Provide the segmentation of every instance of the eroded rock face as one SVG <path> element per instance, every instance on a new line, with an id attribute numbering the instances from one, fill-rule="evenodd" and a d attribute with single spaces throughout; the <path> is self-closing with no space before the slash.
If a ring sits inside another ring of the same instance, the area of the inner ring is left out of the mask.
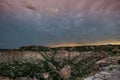
<path id="1" fill-rule="evenodd" d="M 120 80 L 120 76 L 118 75 L 120 75 L 120 71 L 116 70 L 117 71 L 114 70 L 110 72 L 106 71 L 103 71 L 98 73 L 93 76 L 83 79 L 85 80 Z"/>
<path id="2" fill-rule="evenodd" d="M 110 66 L 103 67 L 103 71 L 102 71 L 98 73 L 93 76 L 83 79 L 86 80 L 120 80 L 120 65 L 108 65 Z"/>
<path id="3" fill-rule="evenodd" d="M 38 52 L 26 51 L 27 52 L 22 52 L 24 53 L 23 58 L 27 59 L 31 58 L 37 60 L 42 60 L 43 59 L 42 55 Z"/>
<path id="4" fill-rule="evenodd" d="M 107 66 L 113 64 L 115 65 L 116 63 L 117 65 L 118 57 L 107 57 L 103 59 L 96 62 L 97 65 L 101 65 L 102 67 Z"/>
<path id="5" fill-rule="evenodd" d="M 2 51 L 4 52 L 0 52 L 0 62 L 6 62 L 11 60 L 15 60 L 16 58 L 16 60 L 21 59 L 29 59 L 30 58 L 36 60 L 40 60 L 44 59 L 40 52 L 36 51 L 22 51 L 24 52 L 18 51 Z"/>
<path id="6" fill-rule="evenodd" d="M 68 65 L 65 66 L 65 67 L 61 69 L 60 74 L 64 79 L 69 79 L 71 75 L 71 67 Z"/>
<path id="7" fill-rule="evenodd" d="M 69 51 L 61 50 L 59 51 L 58 51 L 54 58 L 57 60 L 59 60 L 68 59 L 68 55 L 69 57 L 68 52 Z"/>
<path id="8" fill-rule="evenodd" d="M 24 54 L 20 51 L 0 51 L 0 62 L 6 62 L 14 59 L 18 59 L 22 58 Z"/>
<path id="9" fill-rule="evenodd" d="M 54 52 L 50 51 L 46 51 L 48 52 L 45 52 L 48 57 L 51 58 L 54 56 Z"/>
<path id="10" fill-rule="evenodd" d="M 94 72 L 97 70 L 91 71 L 94 70 L 90 68 L 91 72 L 93 76 L 91 76 L 83 80 L 94 80 L 92 79 L 97 80 L 120 80 L 120 66 L 117 64 L 116 64 L 120 58 L 120 56 L 111 57 L 105 56 L 104 58 L 105 52 L 99 52 L 89 51 L 85 52 L 69 51 L 71 52 L 64 50 L 58 50 L 57 53 L 53 54 L 55 53 L 51 51 L 45 52 L 43 52 L 47 57 L 48 55 L 48 59 L 51 59 L 52 56 L 52 60 L 54 57 L 58 62 L 60 60 L 61 61 L 60 66 L 63 62 L 63 66 L 61 67 L 57 66 L 53 64 L 52 65 L 52 61 L 50 63 L 48 60 L 48 64 L 52 70 L 53 70 L 57 73 L 60 74 L 60 77 L 66 79 L 70 79 L 72 70 L 71 67 L 73 68 L 73 67 L 69 65 L 71 64 L 64 64 L 65 60 L 63 59 L 68 59 L 72 61 L 72 59 L 74 59 L 73 62 L 75 64 L 84 59 L 85 59 L 86 63 L 82 65 L 84 65 L 85 67 L 85 69 L 82 70 L 86 70 L 89 71 L 89 66 L 90 63 L 94 64 L 96 64 L 91 67 L 98 67 L 98 68 L 95 68 L 100 72 Z M 0 56 L 4 57 L 2 58 L 7 57 L 4 59 L 9 59 L 7 60 L 14 58 L 12 57 L 22 58 L 20 57 L 24 58 L 28 58 L 26 59 L 30 58 L 35 59 L 37 62 L 38 58 L 39 60 L 44 59 L 42 52 L 35 51 L 25 51 L 21 52 L 19 51 L 17 52 L 18 51 L 11 53 L 13 52 L 4 53 L 6 52 L 2 53 L 0 51 Z M 47 73 L 43 73 L 43 75 L 41 72 L 41 76 L 46 79 L 50 76 L 52 75 L 50 74 L 48 70 Z M 35 79 L 30 79 L 25 77 L 21 78 L 23 77 L 15 79 L 18 80 L 37 80 Z M 99 70 L 99 66 L 100 64 L 102 69 L 100 70 Z M 0 80 L 5 80 L 3 79 L 5 78 L 0 78 Z M 89 64 L 88 65 L 87 65 L 85 66 L 85 64 Z M 90 60 L 88 59 L 90 56 Z M 8 54 L 7 55 L 7 56 L 4 55 Z M 88 66 L 88 68 L 86 68 L 87 66 Z M 87 58 L 87 62 L 86 60 Z M 9 80 L 8 78 L 7 80 Z M 5 79 L 6 80 L 6 77 Z"/>
<path id="11" fill-rule="evenodd" d="M 42 73 L 41 77 L 42 76 L 45 80 L 46 79 L 49 77 L 49 73 L 47 71 L 46 73 Z"/>
<path id="12" fill-rule="evenodd" d="M 69 55 L 70 59 L 72 59 L 80 55 L 80 53 L 75 51 L 71 51 L 70 53 L 69 51 Z"/>

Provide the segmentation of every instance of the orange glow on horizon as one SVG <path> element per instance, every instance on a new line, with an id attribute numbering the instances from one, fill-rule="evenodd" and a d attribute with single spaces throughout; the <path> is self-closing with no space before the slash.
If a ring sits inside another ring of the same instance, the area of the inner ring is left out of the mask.
<path id="1" fill-rule="evenodd" d="M 99 42 L 87 44 L 83 44 L 71 43 L 63 43 L 50 46 L 53 47 L 69 47 L 76 46 L 80 46 L 93 45 L 105 45 L 109 44 L 114 45 L 120 45 L 120 41 L 101 41 L 103 42 Z"/>

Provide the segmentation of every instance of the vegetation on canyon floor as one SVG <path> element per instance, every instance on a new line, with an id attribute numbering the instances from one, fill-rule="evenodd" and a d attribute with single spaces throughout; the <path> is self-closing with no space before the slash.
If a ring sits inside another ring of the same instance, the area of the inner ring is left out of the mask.
<path id="1" fill-rule="evenodd" d="M 87 76 L 96 71 L 99 71 L 99 67 L 101 66 L 96 66 L 96 62 L 104 58 L 108 57 L 112 57 L 116 55 L 120 55 L 120 46 L 116 46 L 108 45 L 106 46 L 98 46 L 74 47 L 62 47 L 58 48 L 38 47 L 33 46 L 31 47 L 22 47 L 17 51 L 34 51 L 38 50 L 39 52 L 39 54 L 45 59 L 40 60 L 38 59 L 28 58 L 24 58 L 14 59 L 3 62 L 0 63 L 0 76 L 3 77 L 8 77 L 12 79 L 15 79 L 19 77 L 26 77 L 35 78 L 38 80 L 81 80 L 82 78 Z M 74 57 L 69 55 L 75 52 L 77 52 L 81 55 L 74 56 Z M 48 51 L 53 53 L 51 57 L 45 53 Z M 86 51 L 88 51 L 93 51 L 90 53 Z M 119 65 L 120 64 L 120 60 L 118 60 Z M 62 56 L 58 54 L 63 54 L 63 56 Z M 82 58 L 81 54 L 84 56 Z M 73 52 L 70 54 L 69 53 L 69 52 Z M 39 51 L 41 49 L 42 52 Z M 65 57 L 66 55 L 67 53 L 67 57 Z M 61 51 L 60 53 L 58 52 Z M 82 53 L 80 52 L 84 52 Z M 84 54 L 86 55 L 83 55 Z"/>

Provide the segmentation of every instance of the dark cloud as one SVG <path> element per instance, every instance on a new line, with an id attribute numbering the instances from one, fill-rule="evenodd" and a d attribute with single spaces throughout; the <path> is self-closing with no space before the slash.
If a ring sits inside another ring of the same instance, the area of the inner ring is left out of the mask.
<path id="1" fill-rule="evenodd" d="M 90 44 L 99 42 L 110 41 L 115 41 L 120 42 L 120 15 L 119 17 L 120 9 L 119 11 L 120 4 L 119 0 L 110 0 L 112 1 L 105 0 L 107 1 L 101 0 L 102 1 L 94 0 L 90 0 L 92 1 L 86 0 L 82 0 L 78 1 L 68 0 L 65 1 L 61 0 L 61 1 L 57 6 L 56 1 L 57 0 L 52 0 L 50 4 L 49 2 L 49 5 L 47 0 L 45 1 L 39 0 L 37 1 L 42 2 L 38 5 L 39 4 L 32 0 L 29 1 L 29 5 L 26 1 L 23 5 L 23 1 L 25 0 L 17 1 L 7 2 L 7 0 L 3 0 L 0 4 L 0 48 L 12 48 L 19 47 L 25 45 L 44 45 L 49 46 L 57 44 L 67 43 L 86 44 Z M 71 2 L 68 6 L 67 2 Z M 41 3 L 44 2 L 44 4 Z"/>

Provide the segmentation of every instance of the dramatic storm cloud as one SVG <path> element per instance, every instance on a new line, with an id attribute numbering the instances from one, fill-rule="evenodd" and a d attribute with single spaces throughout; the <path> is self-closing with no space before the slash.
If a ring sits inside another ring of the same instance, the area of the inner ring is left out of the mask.
<path id="1" fill-rule="evenodd" d="M 92 44 L 111 43 L 116 44 L 120 44 L 120 0 L 0 0 L 0 48 L 13 48 L 25 45 L 39 45 L 52 46 L 57 45 L 55 46 L 64 45 L 75 45 Z"/>

